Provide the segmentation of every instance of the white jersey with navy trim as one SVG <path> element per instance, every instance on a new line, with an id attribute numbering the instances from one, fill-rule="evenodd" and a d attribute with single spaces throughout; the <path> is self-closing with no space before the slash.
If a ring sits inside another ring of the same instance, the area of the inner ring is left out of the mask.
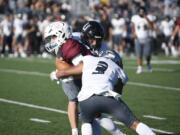
<path id="1" fill-rule="evenodd" d="M 12 34 L 12 30 L 13 24 L 11 21 L 3 20 L 0 24 L 0 26 L 2 29 L 3 34 L 6 36 L 10 36 Z"/>
<path id="2" fill-rule="evenodd" d="M 119 77 L 120 78 L 121 78 L 123 84 L 125 84 L 126 83 L 128 79 L 127 75 L 124 71 L 123 69 L 122 69 L 115 63 L 109 59 L 103 57 L 85 56 L 83 58 L 83 67 L 82 82 L 82 86 L 81 90 L 78 95 L 78 100 L 81 101 L 82 101 L 90 97 L 95 94 L 97 95 L 101 95 L 105 93 L 112 93 L 112 91 L 114 90 L 114 86 L 117 82 Z M 113 93 L 115 93 L 114 91 Z"/>
<path id="3" fill-rule="evenodd" d="M 142 17 L 138 16 L 140 15 L 135 15 L 131 18 L 131 22 L 134 23 L 135 27 L 135 32 L 137 36 L 138 39 L 145 39 L 149 37 L 149 30 L 147 24 L 148 26 L 148 23 L 146 19 Z"/>

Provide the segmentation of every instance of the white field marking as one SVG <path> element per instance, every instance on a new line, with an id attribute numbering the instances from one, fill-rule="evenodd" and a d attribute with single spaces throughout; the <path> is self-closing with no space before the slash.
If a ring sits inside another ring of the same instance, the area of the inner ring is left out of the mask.
<path id="1" fill-rule="evenodd" d="M 166 118 L 159 117 L 155 116 L 147 115 L 143 115 L 143 117 L 148 118 L 160 120 L 166 120 Z"/>
<path id="2" fill-rule="evenodd" d="M 66 114 L 67 116 L 67 112 L 62 110 L 55 109 L 47 107 L 40 106 L 31 104 L 24 103 L 16 101 L 8 100 L 9 99 L 0 98 L 0 102 L 2 102 L 14 104 L 27 107 L 38 109 L 50 111 L 59 113 Z M 173 132 L 169 132 L 157 129 L 152 128 L 150 128 L 156 132 L 161 133 L 169 134 L 173 134 Z M 119 125 L 125 125 L 122 123 L 117 121 L 113 121 Z"/>
<path id="3" fill-rule="evenodd" d="M 48 78 L 49 74 L 45 73 L 36 72 L 24 71 L 20 70 L 8 69 L 0 69 L 1 72 L 7 72 L 20 74 L 31 75 L 43 76 L 47 76 Z"/>
<path id="4" fill-rule="evenodd" d="M 32 121 L 43 123 L 50 123 L 51 121 L 39 119 L 37 118 L 30 118 L 31 122 Z"/>
<path id="5" fill-rule="evenodd" d="M 169 132 L 157 129 L 153 128 L 151 128 L 152 130 L 159 133 L 168 134 L 175 134 L 173 132 Z"/>
<path id="6" fill-rule="evenodd" d="M 170 87 L 166 86 L 156 85 L 149 84 L 136 82 L 129 82 L 126 84 L 131 85 L 140 86 L 144 87 L 155 88 L 163 89 L 167 90 L 180 91 L 180 88 Z"/>
<path id="7" fill-rule="evenodd" d="M 180 91 L 180 88 L 176 88 L 167 86 L 155 85 L 143 83 L 133 82 L 128 82 L 127 85 L 132 85 L 145 87 L 156 88 L 163 89 L 167 90 Z M 49 74 L 45 73 L 35 72 L 23 71 L 19 70 L 7 69 L 0 69 L 0 72 L 7 72 L 20 74 L 33 75 L 42 76 L 49 77 Z"/>
<path id="8" fill-rule="evenodd" d="M 160 68 L 152 68 L 153 71 L 168 72 L 175 72 L 178 71 L 174 69 L 170 69 Z M 131 66 L 127 66 L 123 68 L 128 69 L 135 69 L 136 71 L 137 67 Z M 143 67 L 143 71 L 148 72 L 148 70 L 144 68 Z"/>
<path id="9" fill-rule="evenodd" d="M 44 110 L 53 111 L 51 112 L 56 112 L 64 114 L 68 114 L 66 113 L 68 112 L 60 110 L 46 107 L 36 105 L 24 103 L 16 101 L 9 100 L 1 98 L 0 97 L 0 101 L 3 102 L 14 104 L 21 105 L 19 106 L 24 106 L 28 107 L 33 108 Z"/>
<path id="10" fill-rule="evenodd" d="M 121 122 L 117 121 L 113 121 L 117 124 L 119 125 L 126 126 Z"/>
<path id="11" fill-rule="evenodd" d="M 153 60 L 152 59 L 151 64 L 159 64 L 157 65 L 162 64 L 180 64 L 180 61 L 178 60 Z"/>
<path id="12" fill-rule="evenodd" d="M 164 64 L 180 64 L 180 61 L 178 60 L 162 60 L 153 58 L 151 61 L 151 64 L 159 64 L 157 65 Z M 123 59 L 128 60 L 136 60 L 136 58 L 135 57 L 131 58 L 126 57 L 126 58 Z M 132 61 L 134 63 L 138 63 L 136 61 Z M 144 63 L 146 63 L 145 59 L 143 62 Z"/>

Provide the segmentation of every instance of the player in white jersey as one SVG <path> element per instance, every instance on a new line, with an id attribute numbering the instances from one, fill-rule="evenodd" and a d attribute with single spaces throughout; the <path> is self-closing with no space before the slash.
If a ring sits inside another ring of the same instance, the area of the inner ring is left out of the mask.
<path id="1" fill-rule="evenodd" d="M 159 31 L 162 31 L 164 39 L 163 41 L 164 41 L 162 44 L 162 48 L 165 52 L 165 55 L 168 56 L 169 54 L 170 40 L 171 36 L 173 32 L 174 25 L 174 21 L 169 17 L 171 16 L 166 16 L 164 20 L 162 21 L 161 21 L 159 29 L 161 30 Z"/>
<path id="2" fill-rule="evenodd" d="M 15 17 L 15 18 L 13 25 L 13 29 L 14 33 L 13 41 L 14 53 L 14 57 L 18 57 L 18 54 L 19 52 L 21 57 L 26 57 L 26 53 L 24 51 L 24 46 L 25 38 L 23 34 L 23 26 L 25 22 L 24 21 L 22 18 L 22 13 L 18 13 Z"/>
<path id="3" fill-rule="evenodd" d="M 55 49 L 56 55 L 56 62 L 58 63 L 63 60 L 63 62 L 68 62 L 74 65 L 77 65 L 82 59 L 82 55 L 89 55 L 87 54 L 82 54 L 91 48 L 91 53 L 93 50 L 94 54 L 98 55 L 100 51 L 104 51 L 108 47 L 104 45 L 106 44 L 101 44 L 101 42 L 103 38 L 103 32 L 102 28 L 100 24 L 94 21 L 89 21 L 84 27 L 82 31 L 82 36 L 78 38 L 79 34 L 77 32 L 73 37 L 66 33 L 69 33 L 68 27 L 66 28 L 67 25 L 64 23 L 58 22 L 60 23 L 54 23 L 55 25 L 54 27 L 51 23 L 47 28 L 45 36 L 45 40 L 50 41 L 49 38 L 54 37 L 54 32 L 57 36 L 58 40 L 56 44 L 60 44 L 62 46 L 60 47 L 55 47 L 58 49 Z M 80 81 L 81 83 L 81 80 L 77 80 L 69 79 L 66 78 L 61 81 L 64 92 L 68 97 L 69 101 L 68 108 L 68 115 L 72 130 L 72 134 L 74 135 L 78 134 L 77 125 L 76 111 L 77 101 L 77 95 L 81 86 Z M 121 135 L 122 133 L 113 122 L 112 120 L 103 115 L 100 115 L 97 119 L 101 126 L 103 127 L 113 135 Z M 52 80 L 56 80 L 58 79 L 54 76 L 56 72 L 57 71 L 53 71 L 50 76 Z M 48 50 L 52 50 L 52 46 L 47 46 Z M 65 35 L 65 38 L 61 37 L 61 33 Z M 86 46 L 80 43 L 87 43 L 87 46 Z M 101 131 L 97 131 L 99 132 L 97 134 L 101 135 Z M 57 34 L 60 30 L 62 32 L 58 35 Z M 53 31 L 52 28 L 56 28 L 57 30 L 53 29 Z M 55 45 L 53 44 L 49 44 L 53 46 Z M 88 48 L 87 50 L 84 48 Z"/>
<path id="4" fill-rule="evenodd" d="M 121 100 L 120 96 L 123 86 L 127 83 L 128 78 L 124 70 L 119 66 L 120 62 L 119 55 L 114 51 L 107 51 L 100 55 L 104 57 L 84 56 L 83 61 L 78 65 L 71 68 L 62 70 L 56 73 L 56 77 L 60 78 L 65 77 L 71 75 L 78 75 L 82 73 L 82 86 L 81 90 L 78 95 L 78 99 L 80 106 L 81 113 L 81 117 L 83 124 L 81 128 L 82 132 L 82 135 L 93 135 L 92 127 L 91 124 L 95 116 L 100 113 L 105 113 L 109 114 L 120 121 L 124 123 L 127 127 L 131 129 L 140 135 L 155 135 L 151 129 L 145 124 L 139 121 L 126 104 Z"/>
<path id="5" fill-rule="evenodd" d="M 13 28 L 12 17 L 10 14 L 6 14 L 5 18 L 0 24 L 0 28 L 2 32 L 2 41 L 3 39 L 2 43 L 2 47 L 1 56 L 4 57 L 5 53 L 5 48 L 7 44 L 9 49 L 8 51 L 9 57 L 12 57 L 13 55 L 12 42 L 12 38 L 13 30 L 12 32 Z"/>
<path id="6" fill-rule="evenodd" d="M 138 66 L 136 73 L 138 74 L 142 73 L 142 63 L 143 55 L 145 55 L 148 69 L 149 72 L 152 72 L 151 63 L 150 65 L 151 57 L 151 42 L 150 44 L 151 39 L 149 33 L 149 29 L 152 29 L 152 24 L 148 19 L 145 14 L 145 10 L 144 8 L 140 8 L 139 10 L 139 14 L 138 15 L 134 15 L 131 19 L 132 25 L 132 35 L 134 39 L 135 43 L 135 50 L 137 58 L 137 62 Z"/>
<path id="7" fill-rule="evenodd" d="M 123 49 L 125 45 L 125 40 L 124 38 L 126 37 L 127 33 L 126 29 L 127 30 L 125 22 L 125 20 L 122 16 L 121 18 L 120 12 L 118 15 L 118 13 L 114 15 L 116 17 L 112 18 L 111 23 L 113 28 L 112 30 L 113 42 L 113 46 L 114 50 L 118 52 L 122 57 L 123 55 Z"/>

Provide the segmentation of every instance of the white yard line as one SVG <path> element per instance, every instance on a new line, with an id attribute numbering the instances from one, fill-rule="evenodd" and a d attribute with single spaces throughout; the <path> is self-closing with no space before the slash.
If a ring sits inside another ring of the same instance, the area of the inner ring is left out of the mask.
<path id="1" fill-rule="evenodd" d="M 16 101 L 9 100 L 1 98 L 0 97 L 0 101 L 3 102 L 14 104 L 22 106 L 26 106 L 27 107 L 39 109 L 44 110 L 55 112 L 65 114 L 67 114 L 67 112 L 62 110 L 55 109 L 47 107 L 40 106 L 31 104 L 24 103 Z"/>
<path id="2" fill-rule="evenodd" d="M 159 133 L 168 134 L 175 134 L 173 132 L 169 132 L 157 129 L 153 128 L 151 128 L 152 130 Z"/>
<path id="3" fill-rule="evenodd" d="M 50 76 L 48 75 L 50 74 L 37 72 L 26 71 L 11 69 L 0 69 L 1 73 L 2 72 L 14 73 L 19 74 L 31 75 L 44 76 Z"/>
<path id="4" fill-rule="evenodd" d="M 166 120 L 166 118 L 159 117 L 157 116 L 147 115 L 143 115 L 143 117 L 152 119 L 161 120 Z"/>
<path id="5" fill-rule="evenodd" d="M 156 85 L 143 83 L 137 82 L 128 82 L 127 85 L 131 85 L 144 87 L 155 88 L 163 89 L 167 90 L 180 91 L 180 88 L 171 87 L 167 86 Z M 48 73 L 44 73 L 36 72 L 25 71 L 10 69 L 0 69 L 0 72 L 4 72 L 13 73 L 19 74 L 32 75 L 42 76 L 49 77 L 49 74 Z"/>
<path id="6" fill-rule="evenodd" d="M 126 84 L 131 85 L 135 86 L 133 85 L 138 86 L 147 87 L 152 88 L 156 88 L 168 90 L 179 91 L 180 91 L 180 88 L 171 87 L 167 86 L 155 85 L 143 83 L 135 82 L 129 82 Z"/>
<path id="7" fill-rule="evenodd" d="M 51 121 L 39 119 L 37 118 L 30 118 L 31 122 L 32 121 L 43 123 L 50 123 Z"/>
<path id="8" fill-rule="evenodd" d="M 176 72 L 178 70 L 173 69 L 159 68 L 152 68 L 153 71 L 168 72 Z M 128 69 L 135 69 L 136 71 L 137 67 L 131 66 L 126 66 L 123 68 Z M 148 71 L 144 66 L 143 71 L 148 72 Z"/>
<path id="9" fill-rule="evenodd" d="M 0 98 L 0 102 L 2 102 L 14 104 L 27 107 L 38 109 L 50 111 L 59 113 L 63 114 L 67 114 L 67 112 L 65 111 L 52 108 L 41 106 L 30 104 L 20 102 L 16 101 L 8 100 L 9 99 Z M 160 133 L 169 134 L 173 134 L 173 132 L 169 132 L 153 128 L 150 128 L 156 132 Z M 123 123 L 116 121 L 114 122 L 117 123 L 119 125 L 123 125 Z M 37 122 L 37 119 L 36 120 Z"/>

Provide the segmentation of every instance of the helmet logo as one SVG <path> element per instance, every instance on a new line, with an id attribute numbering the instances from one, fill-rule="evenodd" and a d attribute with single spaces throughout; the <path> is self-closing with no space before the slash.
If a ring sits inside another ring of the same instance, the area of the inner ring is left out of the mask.
<path id="1" fill-rule="evenodd" d="M 84 25 L 83 30 L 86 31 L 91 25 L 88 23 Z"/>

